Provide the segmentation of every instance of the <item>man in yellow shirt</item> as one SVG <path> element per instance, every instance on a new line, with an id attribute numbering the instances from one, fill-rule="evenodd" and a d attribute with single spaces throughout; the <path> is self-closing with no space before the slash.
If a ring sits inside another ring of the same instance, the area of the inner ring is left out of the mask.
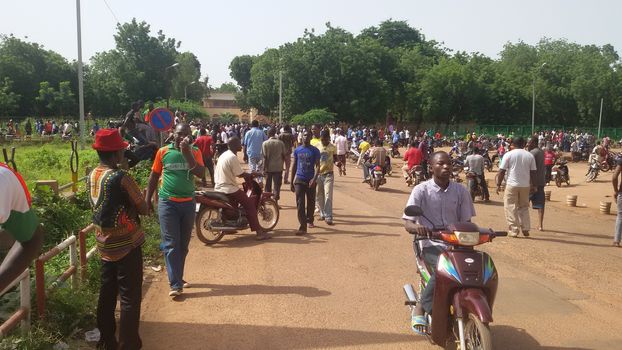
<path id="1" fill-rule="evenodd" d="M 313 124 L 311 128 L 312 134 L 312 138 L 310 142 L 311 146 L 317 147 L 321 144 L 320 135 L 320 126 L 317 124 Z"/>
<path id="2" fill-rule="evenodd" d="M 365 153 L 368 151 L 371 146 L 371 145 L 368 141 L 368 137 L 364 136 L 362 141 L 361 142 L 358 147 L 360 152 L 359 159 L 356 165 L 360 165 L 365 162 L 363 161 Z M 363 165 L 363 182 L 366 182 L 367 178 L 367 173 L 364 164 Z"/>
<path id="3" fill-rule="evenodd" d="M 332 203 L 334 179 L 334 163 L 337 162 L 336 146 L 330 143 L 330 135 L 328 130 L 322 130 L 321 133 L 320 142 L 317 146 L 320 152 L 320 164 L 319 175 L 317 179 L 317 187 L 316 206 L 318 207 L 320 215 L 319 221 L 325 220 L 328 225 L 334 225 L 333 220 Z"/>

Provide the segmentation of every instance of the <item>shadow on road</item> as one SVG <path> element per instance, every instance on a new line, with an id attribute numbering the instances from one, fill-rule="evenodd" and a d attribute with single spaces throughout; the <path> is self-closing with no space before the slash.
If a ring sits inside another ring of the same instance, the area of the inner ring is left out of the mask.
<path id="1" fill-rule="evenodd" d="M 572 347 L 548 346 L 542 346 L 534 337 L 529 334 L 526 330 L 505 325 L 496 325 L 491 327 L 494 348 L 508 350 L 523 350 L 527 349 L 532 350 L 590 350 L 586 348 Z"/>
<path id="2" fill-rule="evenodd" d="M 328 291 L 319 289 L 315 287 L 303 286 L 281 286 L 259 285 L 255 284 L 249 285 L 231 285 L 209 284 L 193 284 L 191 288 L 186 289 L 181 299 L 206 297 L 223 296 L 261 295 L 299 295 L 305 297 L 322 297 L 331 295 L 332 293 Z M 206 291 L 199 289 L 211 289 Z"/>
<path id="3" fill-rule="evenodd" d="M 335 329 L 330 329 L 234 324 L 205 324 L 162 322 L 141 322 L 141 330 L 145 349 L 161 349 L 178 348 L 183 340 L 183 348 L 188 349 L 307 349 L 346 347 L 356 348 L 364 345 L 377 344 L 386 344 L 385 348 L 389 349 L 393 343 L 427 342 L 426 338 L 405 334 Z"/>
<path id="4" fill-rule="evenodd" d="M 545 241 L 550 242 L 567 244 L 574 245 L 579 245 L 597 247 L 610 247 L 610 244 L 599 244 L 584 242 L 571 241 L 560 239 L 549 238 L 537 237 L 531 237 L 531 239 L 538 241 Z"/>
<path id="5" fill-rule="evenodd" d="M 562 234 L 576 236 L 591 238 L 598 238 L 610 240 L 612 239 L 612 235 L 589 234 L 585 234 L 572 232 L 556 230 L 550 230 L 548 228 L 545 232 L 557 233 Z"/>

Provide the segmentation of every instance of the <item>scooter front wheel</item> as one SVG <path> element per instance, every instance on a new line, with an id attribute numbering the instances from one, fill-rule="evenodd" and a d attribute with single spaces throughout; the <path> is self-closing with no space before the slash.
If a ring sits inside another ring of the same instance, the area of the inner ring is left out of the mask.
<path id="1" fill-rule="evenodd" d="M 490 330 L 488 325 L 482 322 L 478 317 L 474 315 L 469 313 L 465 323 L 464 331 L 466 350 L 492 350 L 492 338 Z"/>
<path id="2" fill-rule="evenodd" d="M 200 241 L 208 245 L 214 244 L 221 240 L 225 233 L 224 231 L 215 231 L 210 229 L 209 226 L 210 223 L 216 221 L 220 221 L 220 214 L 217 210 L 210 208 L 203 208 L 198 213 L 195 220 L 195 224 L 197 235 Z"/>
<path id="3" fill-rule="evenodd" d="M 258 217 L 260 226 L 265 230 L 268 231 L 272 230 L 277 225 L 279 218 L 279 208 L 276 202 L 272 199 L 268 199 L 262 202 L 261 202 L 258 208 Z"/>

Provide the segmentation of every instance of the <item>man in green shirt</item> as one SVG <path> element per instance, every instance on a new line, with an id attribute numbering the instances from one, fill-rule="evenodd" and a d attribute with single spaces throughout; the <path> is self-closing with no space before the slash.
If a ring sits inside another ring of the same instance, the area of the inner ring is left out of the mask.
<path id="1" fill-rule="evenodd" d="M 158 193 L 159 198 L 158 205 L 162 241 L 161 246 L 165 257 L 168 276 L 171 290 L 168 296 L 175 297 L 181 295 L 184 287 L 188 288 L 189 284 L 183 280 L 184 266 L 195 218 L 194 182 L 193 175 L 199 178 L 203 176 L 205 170 L 201 153 L 197 148 L 192 146 L 190 136 L 190 127 L 184 123 L 178 123 L 175 129 L 174 136 L 174 142 L 159 149 L 156 155 L 149 180 L 147 196 L 147 203 L 151 207 L 153 196 L 159 181 L 160 185 Z"/>

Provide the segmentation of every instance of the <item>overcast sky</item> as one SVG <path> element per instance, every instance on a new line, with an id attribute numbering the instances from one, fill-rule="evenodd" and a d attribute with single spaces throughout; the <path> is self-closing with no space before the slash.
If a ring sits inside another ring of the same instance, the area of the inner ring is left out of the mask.
<path id="1" fill-rule="evenodd" d="M 315 28 L 317 32 L 324 32 L 326 22 L 356 34 L 362 29 L 379 23 L 386 19 L 405 20 L 412 26 L 421 30 L 427 39 L 434 39 L 455 50 L 478 51 L 495 58 L 506 42 L 524 41 L 534 45 L 541 37 L 562 38 L 583 44 L 612 44 L 619 53 L 622 47 L 622 0 L 407 0 L 288 0 L 238 1 L 184 0 L 106 0 L 112 11 L 107 8 L 104 0 L 82 0 L 82 25 L 83 59 L 87 62 L 94 53 L 111 49 L 114 45 L 113 35 L 117 21 L 126 22 L 135 17 L 150 24 L 153 33 L 162 28 L 165 34 L 182 42 L 181 51 L 192 51 L 202 64 L 202 76 L 208 75 L 212 86 L 219 86 L 222 82 L 231 81 L 228 66 L 233 57 L 244 54 L 258 54 L 269 48 L 294 40 L 302 35 L 305 28 Z M 77 58 L 76 19 L 75 0 L 2 0 L 1 5 L 3 15 L 0 21 L 0 34 L 10 34 L 42 44 L 71 60 Z"/>

